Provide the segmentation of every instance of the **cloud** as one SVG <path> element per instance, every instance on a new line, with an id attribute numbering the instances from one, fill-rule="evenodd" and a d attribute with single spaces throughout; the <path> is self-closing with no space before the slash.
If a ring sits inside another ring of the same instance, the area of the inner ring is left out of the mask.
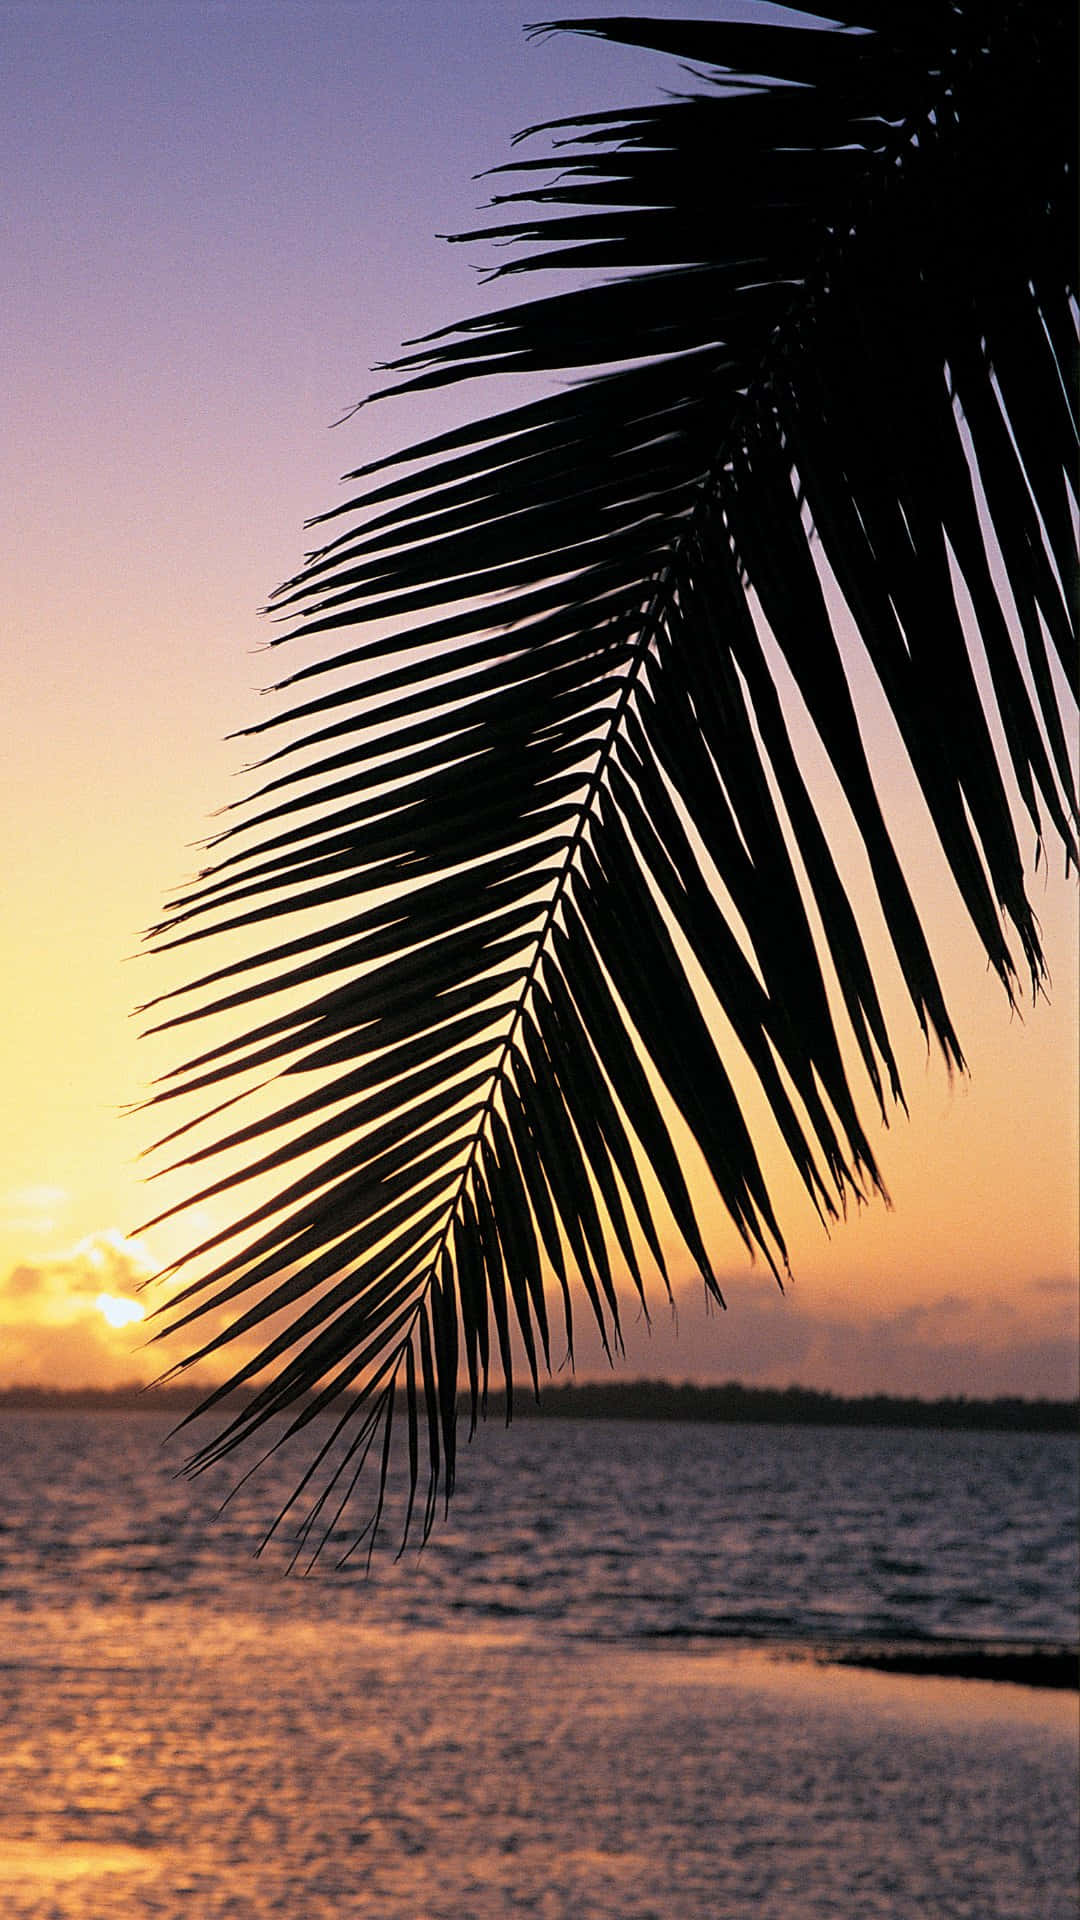
<path id="1" fill-rule="evenodd" d="M 0 1230 L 11 1233 L 46 1234 L 53 1232 L 66 1209 L 69 1197 L 66 1190 L 60 1187 L 40 1184 L 10 1190 L 0 1195 Z"/>
<path id="2" fill-rule="evenodd" d="M 109 1326 L 95 1304 L 102 1293 L 133 1300 L 156 1268 L 143 1247 L 114 1229 L 105 1229 L 86 1238 L 68 1252 L 46 1260 L 20 1262 L 0 1280 L 0 1385 L 101 1386 L 152 1377 L 160 1366 L 136 1358 L 136 1348 L 146 1338 L 136 1329 L 117 1330 Z"/>
<path id="3" fill-rule="evenodd" d="M 767 1279 L 739 1274 L 723 1282 L 728 1312 L 706 1307 L 701 1285 L 679 1289 L 674 1313 L 659 1297 L 653 1303 L 651 1329 L 624 1291 L 623 1306 L 627 1355 L 618 1365 L 621 1376 L 785 1386 L 792 1383 L 845 1394 L 874 1393 L 1068 1398 L 1078 1391 L 1076 1284 L 1053 1276 L 1019 1282 L 1014 1293 L 971 1297 L 945 1285 L 935 1295 L 891 1309 L 886 1288 L 879 1280 L 860 1289 L 850 1314 L 837 1310 L 835 1293 L 824 1302 L 810 1287 L 791 1286 L 783 1296 Z M 95 1233 L 55 1260 L 22 1262 L 0 1279 L 0 1383 L 77 1387 L 151 1381 L 222 1327 L 228 1314 L 218 1311 L 172 1338 L 151 1344 L 152 1327 L 110 1327 L 95 1304 L 100 1293 L 135 1299 L 155 1269 L 144 1247 L 113 1229 Z M 581 1299 L 576 1312 L 577 1377 L 610 1378 L 610 1370 L 590 1326 L 587 1304 Z M 199 1368 L 203 1380 L 222 1377 L 278 1329 L 274 1321 Z M 560 1310 L 553 1303 L 552 1330 L 561 1324 Z M 563 1357 L 553 1338 L 553 1364 Z"/>
<path id="4" fill-rule="evenodd" d="M 1060 1298 L 1074 1309 L 1080 1304 L 1080 1282 L 1075 1276 L 1039 1276 L 1028 1281 L 1027 1286 L 1031 1291 Z"/>
<path id="5" fill-rule="evenodd" d="M 111 1329 L 102 1317 L 91 1309 L 81 1319 L 62 1324 L 29 1322 L 0 1325 L 0 1387 L 89 1388 L 111 1388 L 145 1383 L 159 1371 L 143 1366 L 140 1356 L 124 1349 L 124 1334 Z"/>
<path id="6" fill-rule="evenodd" d="M 655 1309 L 651 1331 L 631 1311 L 624 1326 L 627 1354 L 619 1372 L 702 1382 L 739 1380 L 746 1384 L 785 1386 L 792 1383 L 853 1395 L 880 1392 L 936 1398 L 953 1395 L 1070 1398 L 1079 1390 L 1075 1314 L 1062 1312 L 1057 1289 L 1035 1310 L 1027 1287 L 1018 1286 L 1015 1298 L 993 1294 L 971 1298 L 946 1288 L 939 1295 L 892 1310 L 861 1309 L 857 1318 L 818 1303 L 807 1291 L 791 1287 L 783 1296 L 771 1284 L 739 1276 L 723 1284 L 729 1311 L 706 1310 L 699 1291 L 680 1294 L 677 1315 L 665 1307 Z M 599 1347 L 581 1315 L 576 1369 L 581 1377 L 611 1377 Z"/>
<path id="7" fill-rule="evenodd" d="M 43 1284 L 43 1274 L 41 1269 L 32 1266 L 20 1265 L 11 1270 L 0 1289 L 0 1299 L 11 1301 L 17 1303 L 24 1301 L 35 1302 L 47 1289 Z"/>
<path id="8" fill-rule="evenodd" d="M 132 1296 L 155 1271 L 155 1264 L 138 1241 L 126 1238 L 116 1229 L 105 1229 L 82 1240 L 72 1251 L 38 1262 L 23 1262 L 12 1268 L 0 1283 L 0 1312 L 7 1319 L 12 1309 L 36 1318 L 48 1317 L 61 1322 L 80 1316 L 102 1291 Z"/>
<path id="9" fill-rule="evenodd" d="M 0 1387 L 36 1385 L 54 1388 L 107 1387 L 156 1381 L 190 1352 L 222 1329 L 230 1317 L 226 1310 L 212 1310 L 195 1325 L 164 1339 L 155 1338 L 158 1328 L 150 1324 L 110 1325 L 99 1303 L 103 1294 L 115 1301 L 140 1301 L 150 1316 L 163 1297 L 145 1286 L 158 1269 L 141 1243 L 110 1227 L 90 1235 L 67 1252 L 48 1259 L 21 1262 L 0 1277 Z M 204 1363 L 190 1371 L 191 1384 L 202 1387 L 222 1379 L 257 1350 L 261 1342 L 258 1334 L 227 1349 L 217 1363 Z M 268 1336 L 278 1329 L 270 1320 L 262 1331 Z"/>

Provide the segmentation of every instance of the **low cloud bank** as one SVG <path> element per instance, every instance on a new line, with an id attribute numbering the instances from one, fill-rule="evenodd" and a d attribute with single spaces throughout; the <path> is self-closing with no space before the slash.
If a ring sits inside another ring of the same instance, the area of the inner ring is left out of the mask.
<path id="1" fill-rule="evenodd" d="M 157 1357 L 137 1352 L 148 1336 L 139 1326 L 111 1327 L 96 1305 L 100 1295 L 134 1300 L 156 1268 L 143 1247 L 114 1229 L 107 1229 L 86 1238 L 68 1252 L 48 1259 L 20 1262 L 0 1278 L 0 1386 L 105 1387 L 151 1379 L 161 1368 Z"/>
<path id="2" fill-rule="evenodd" d="M 816 1304 L 809 1289 L 790 1288 L 783 1296 L 768 1282 L 735 1278 L 723 1283 L 728 1311 L 706 1310 L 700 1288 L 678 1295 L 676 1312 L 658 1302 L 649 1329 L 631 1307 L 625 1318 L 626 1355 L 619 1372 L 703 1383 L 734 1379 L 749 1385 L 785 1386 L 791 1383 L 847 1395 L 882 1393 L 936 1398 L 962 1394 L 971 1397 L 1073 1398 L 1080 1388 L 1077 1334 L 1077 1283 L 1063 1278 L 1040 1278 L 1018 1285 L 1015 1295 L 972 1298 L 945 1290 L 931 1299 L 892 1310 L 860 1308 L 857 1319 Z M 581 1318 L 577 1357 L 577 1375 L 587 1378 L 611 1377 L 603 1352 Z"/>
<path id="3" fill-rule="evenodd" d="M 947 1289 L 923 1301 L 891 1309 L 885 1283 L 874 1283 L 874 1305 L 866 1304 L 869 1286 L 846 1314 L 837 1310 L 835 1293 L 823 1304 L 810 1286 L 791 1286 L 783 1296 L 766 1277 L 737 1275 L 723 1282 L 729 1310 L 707 1309 L 700 1284 L 679 1290 L 675 1312 L 654 1289 L 651 1328 L 645 1324 L 631 1291 L 622 1291 L 626 1356 L 618 1364 L 618 1376 L 782 1387 L 791 1384 L 852 1396 L 875 1394 L 1072 1399 L 1079 1390 L 1077 1282 L 1066 1276 L 1038 1276 L 1018 1285 L 1014 1293 L 968 1297 Z M 100 1294 L 136 1299 L 155 1268 L 142 1245 L 107 1229 L 51 1260 L 23 1261 L 0 1277 L 0 1387 L 105 1388 L 152 1381 L 222 1324 L 220 1313 L 168 1341 L 152 1344 L 150 1326 L 111 1327 L 95 1305 Z M 612 1378 L 583 1299 L 577 1303 L 577 1379 Z M 223 1353 L 214 1371 L 218 1378 L 255 1350 L 250 1338 Z M 554 1378 L 574 1377 L 558 1368 L 563 1355 L 555 1335 L 562 1313 L 552 1304 Z M 153 1289 L 140 1295 L 150 1309 L 156 1302 Z"/>

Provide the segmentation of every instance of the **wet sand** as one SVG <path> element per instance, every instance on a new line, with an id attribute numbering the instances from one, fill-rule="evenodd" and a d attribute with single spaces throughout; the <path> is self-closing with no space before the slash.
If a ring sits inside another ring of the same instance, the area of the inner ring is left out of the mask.
<path id="1" fill-rule="evenodd" d="M 52 1672 L 0 1665 L 0 1714 L 9 1729 L 0 1816 L 0 1908 L 10 1920 L 265 1920 L 285 1912 L 309 1920 L 499 1920 L 516 1914 L 555 1920 L 842 1920 L 1073 1920 L 1077 1854 L 1075 1701 L 1068 1694 L 1016 1685 L 882 1673 L 752 1652 L 543 1647 L 515 1636 L 280 1627 L 252 1616 L 175 1631 L 132 1618 L 125 1641 L 116 1615 L 93 1660 L 65 1669 L 61 1646 Z"/>

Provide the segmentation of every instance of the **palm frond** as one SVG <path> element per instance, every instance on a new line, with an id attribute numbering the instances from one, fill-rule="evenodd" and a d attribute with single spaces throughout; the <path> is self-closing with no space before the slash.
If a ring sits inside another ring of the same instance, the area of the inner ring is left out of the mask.
<path id="1" fill-rule="evenodd" d="M 770 648 L 779 648 L 852 814 L 915 1018 L 954 1066 L 963 1058 L 861 735 L 852 682 L 869 671 L 883 690 L 962 900 L 1008 998 L 1043 969 L 1008 783 L 1040 844 L 1050 835 L 1073 857 L 1076 814 L 1065 717 L 1075 650 L 1075 12 L 1054 0 L 853 0 L 840 27 L 592 19 L 550 25 L 673 55 L 696 70 L 688 95 L 552 124 L 558 160 L 522 154 L 498 171 L 493 222 L 461 240 L 514 244 L 497 273 L 570 272 L 556 289 L 427 336 L 389 366 L 383 393 L 406 394 L 496 373 L 574 372 L 574 381 L 358 468 L 301 572 L 274 597 L 289 639 L 320 637 L 320 658 L 279 682 L 255 791 L 212 841 L 212 861 L 151 934 L 159 951 L 233 934 L 228 956 L 152 1006 L 156 1032 L 226 1015 L 228 1029 L 158 1085 L 152 1104 L 210 1099 L 166 1136 L 196 1179 L 187 1206 L 231 1196 L 236 1217 L 191 1250 L 168 1319 L 173 1328 L 230 1312 L 192 1357 L 256 1336 L 263 1344 L 204 1405 L 253 1387 L 194 1464 L 205 1465 L 280 1417 L 295 1432 L 331 1408 L 340 1416 L 309 1478 L 308 1532 L 335 1527 L 368 1459 L 377 1483 L 368 1532 L 379 1528 L 398 1403 L 408 1525 L 430 1528 L 440 1486 L 453 1487 L 459 1370 L 474 1424 L 496 1373 L 510 1394 L 516 1351 L 535 1386 L 586 1301 L 610 1352 L 620 1344 L 620 1286 L 646 1297 L 646 1255 L 666 1281 L 665 1218 L 710 1291 L 720 1293 L 668 1116 L 681 1115 L 747 1248 L 782 1277 L 786 1248 L 710 1005 L 751 1065 L 808 1194 L 826 1219 L 883 1183 L 848 1080 L 838 1006 L 881 1114 L 903 1093 L 868 953 L 777 690 Z M 838 638 L 837 587 L 860 652 Z M 241 1189 L 269 1177 L 272 1197 L 244 1205 Z"/>

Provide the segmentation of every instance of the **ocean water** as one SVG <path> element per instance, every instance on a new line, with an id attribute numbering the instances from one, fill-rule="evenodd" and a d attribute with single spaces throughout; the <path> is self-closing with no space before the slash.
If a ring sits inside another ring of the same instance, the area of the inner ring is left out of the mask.
<path id="1" fill-rule="evenodd" d="M 281 1539 L 256 1563 L 251 1551 L 288 1491 L 295 1462 L 275 1461 L 218 1515 L 230 1473 L 180 1481 L 159 1414 L 0 1414 L 0 1558 L 0 1913 L 14 1920 L 262 1920 L 370 1916 L 372 1920 L 684 1920 L 965 1917 L 975 1920 L 1057 1920 L 1076 1915 L 1076 1695 L 1005 1684 L 885 1674 L 832 1663 L 882 1648 L 918 1648 L 1076 1645 L 1077 1453 L 1069 1437 L 554 1421 L 487 1433 L 463 1456 L 458 1497 L 423 1554 L 334 1568 L 332 1553 L 309 1577 L 283 1577 L 291 1543 Z"/>

